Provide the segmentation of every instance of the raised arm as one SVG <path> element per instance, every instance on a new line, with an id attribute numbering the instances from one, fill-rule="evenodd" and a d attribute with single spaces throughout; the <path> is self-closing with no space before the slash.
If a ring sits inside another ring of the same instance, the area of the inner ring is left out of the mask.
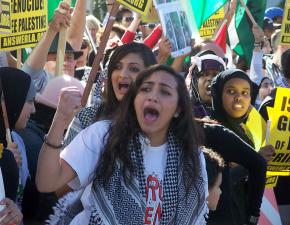
<path id="1" fill-rule="evenodd" d="M 262 47 L 264 40 L 264 33 L 262 29 L 258 26 L 254 26 L 253 25 L 252 30 L 254 37 L 255 40 L 253 52 L 253 56 L 251 61 L 250 72 L 249 77 L 250 75 L 250 79 L 258 85 L 260 85 L 260 83 L 263 77 L 263 63 L 262 65 L 263 55 Z"/>
<path id="2" fill-rule="evenodd" d="M 133 20 L 121 38 L 122 43 L 129 43 L 133 42 L 136 34 L 136 32 L 140 23 L 141 19 L 141 15 L 137 13 L 134 13 L 134 18 Z"/>
<path id="3" fill-rule="evenodd" d="M 70 43 L 74 50 L 80 50 L 82 42 L 85 29 L 86 17 L 86 0 L 77 0 L 72 16 L 71 20 L 71 24 L 67 32 L 67 39 L 69 43 Z"/>
<path id="4" fill-rule="evenodd" d="M 48 133 L 45 138 L 44 143 L 41 149 L 38 160 L 38 164 L 36 176 L 36 185 L 40 192 L 52 192 L 57 190 L 62 187 L 75 177 L 76 177 L 76 173 L 70 166 L 70 165 L 60 158 L 60 151 L 65 129 L 66 129 L 76 112 L 79 111 L 81 103 L 81 93 L 75 88 L 67 88 L 62 91 L 60 97 L 60 101 L 53 120 L 52 124 Z"/>

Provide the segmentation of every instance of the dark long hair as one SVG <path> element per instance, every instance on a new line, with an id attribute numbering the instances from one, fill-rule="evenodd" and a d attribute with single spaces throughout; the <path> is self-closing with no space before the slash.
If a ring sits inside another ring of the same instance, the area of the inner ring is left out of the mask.
<path id="1" fill-rule="evenodd" d="M 131 53 L 138 54 L 142 59 L 144 63 L 145 67 L 147 67 L 153 65 L 157 63 L 156 59 L 153 53 L 150 48 L 149 49 L 146 45 L 139 43 L 134 42 L 126 44 L 125 44 L 121 46 L 118 46 L 112 53 L 109 60 L 108 67 L 108 76 L 106 90 L 103 103 L 101 104 L 100 109 L 97 113 L 95 121 L 96 120 L 98 120 L 102 118 L 110 118 L 118 107 L 120 103 L 116 97 L 113 87 L 112 80 L 111 81 L 113 71 L 115 70 L 118 63 L 126 56 Z"/>
<path id="2" fill-rule="evenodd" d="M 101 178 L 104 182 L 106 184 L 113 172 L 116 160 L 120 161 L 123 176 L 126 181 L 131 181 L 127 178 L 131 178 L 134 170 L 129 150 L 129 140 L 134 138 L 140 132 L 142 132 L 138 123 L 134 106 L 134 101 L 137 94 L 142 83 L 154 73 L 160 71 L 166 72 L 172 76 L 177 83 L 178 101 L 178 107 L 180 110 L 180 115 L 176 118 L 172 118 L 169 128 L 181 144 L 184 168 L 183 174 L 188 176 L 191 183 L 199 173 L 200 165 L 197 146 L 202 143 L 202 132 L 197 124 L 192 119 L 191 104 L 188 92 L 183 78 L 170 67 L 162 65 L 155 65 L 140 72 L 134 84 L 131 85 L 120 106 L 118 112 L 115 116 L 109 131 L 107 144 L 105 145 L 105 149 L 99 163 L 96 174 L 96 179 Z"/>

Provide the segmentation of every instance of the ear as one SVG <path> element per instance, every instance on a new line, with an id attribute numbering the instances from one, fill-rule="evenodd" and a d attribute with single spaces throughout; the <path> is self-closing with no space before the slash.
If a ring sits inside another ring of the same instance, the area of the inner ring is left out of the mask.
<path id="1" fill-rule="evenodd" d="M 175 113 L 173 117 L 176 118 L 178 117 L 180 113 L 180 109 L 178 108 Z"/>

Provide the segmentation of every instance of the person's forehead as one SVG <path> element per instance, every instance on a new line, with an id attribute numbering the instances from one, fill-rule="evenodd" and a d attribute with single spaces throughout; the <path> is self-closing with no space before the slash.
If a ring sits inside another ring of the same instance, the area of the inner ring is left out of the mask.
<path id="1" fill-rule="evenodd" d="M 57 53 L 49 53 L 48 56 L 49 59 L 51 59 L 55 58 L 56 61 Z M 74 53 L 72 52 L 65 52 L 65 57 L 74 57 Z"/>

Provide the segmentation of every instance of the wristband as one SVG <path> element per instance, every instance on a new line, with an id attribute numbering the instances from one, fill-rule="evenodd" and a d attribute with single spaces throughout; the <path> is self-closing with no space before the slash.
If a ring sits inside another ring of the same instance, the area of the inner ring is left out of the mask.
<path id="1" fill-rule="evenodd" d="M 260 218 L 255 216 L 251 216 L 250 215 L 248 224 L 251 225 L 257 225 L 259 219 Z"/>
<path id="2" fill-rule="evenodd" d="M 262 44 L 262 42 L 258 43 L 255 42 L 254 45 L 254 47 L 262 47 L 263 42 Z"/>
<path id="3" fill-rule="evenodd" d="M 44 135 L 44 143 L 48 146 L 55 149 L 59 149 L 63 147 L 64 143 L 62 140 L 61 143 L 59 145 L 55 145 L 51 143 L 47 140 L 47 135 L 48 134 Z"/>

